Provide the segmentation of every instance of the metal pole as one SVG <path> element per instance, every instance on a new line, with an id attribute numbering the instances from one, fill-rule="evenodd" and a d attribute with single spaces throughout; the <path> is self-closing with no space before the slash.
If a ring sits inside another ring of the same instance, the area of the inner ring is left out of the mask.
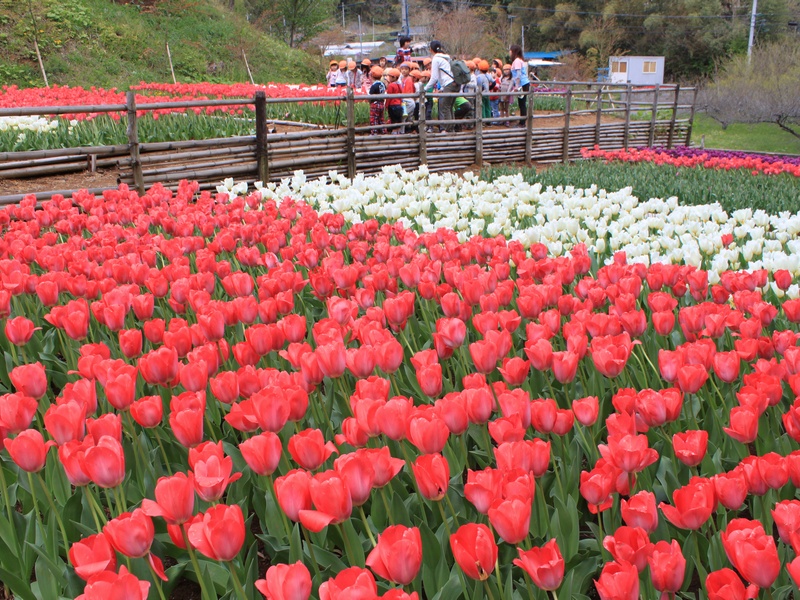
<path id="1" fill-rule="evenodd" d="M 362 29 L 361 14 L 359 13 L 358 17 L 359 37 L 360 49 L 360 53 L 359 58 L 363 59 L 363 46 Z"/>
<path id="2" fill-rule="evenodd" d="M 756 19 L 757 11 L 758 0 L 753 0 L 750 23 L 747 57 L 748 57 L 748 65 L 750 62 L 754 43 L 755 23 Z"/>
<path id="3" fill-rule="evenodd" d="M 521 46 L 523 57 L 524 59 L 525 49 L 525 27 L 523 24 L 521 27 Z"/>
<path id="4" fill-rule="evenodd" d="M 345 27 L 345 5 L 343 1 L 342 3 L 342 28 L 344 31 Z"/>

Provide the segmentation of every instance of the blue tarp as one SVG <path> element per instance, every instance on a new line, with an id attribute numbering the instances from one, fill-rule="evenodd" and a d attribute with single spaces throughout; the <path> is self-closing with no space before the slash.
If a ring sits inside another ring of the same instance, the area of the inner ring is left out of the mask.
<path id="1" fill-rule="evenodd" d="M 555 60 L 559 58 L 567 52 L 564 51 L 553 51 L 549 52 L 524 52 L 524 59 L 528 60 L 535 59 L 551 60 Z"/>

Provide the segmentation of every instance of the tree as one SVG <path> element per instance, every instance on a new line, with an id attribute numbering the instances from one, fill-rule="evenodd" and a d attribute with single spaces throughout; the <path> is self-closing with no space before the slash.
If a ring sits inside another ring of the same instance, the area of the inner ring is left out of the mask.
<path id="1" fill-rule="evenodd" d="M 453 57 L 495 56 L 502 49 L 503 45 L 489 28 L 485 15 L 467 6 L 463 3 L 456 2 L 455 8 L 440 15 L 433 24 L 433 37 L 441 41 L 446 51 Z"/>
<path id="2" fill-rule="evenodd" d="M 325 28 L 324 23 L 333 16 L 335 5 L 334 0 L 246 0 L 246 6 L 250 21 L 262 23 L 275 28 L 282 33 L 284 41 L 291 47 L 295 47 L 304 41 L 311 39 Z"/>
<path id="3" fill-rule="evenodd" d="M 731 123 L 775 123 L 782 129 L 800 138 L 800 45 L 773 43 L 754 49 L 750 63 L 745 56 L 738 56 L 726 63 L 717 78 L 705 89 L 701 98 L 701 104 L 710 116 L 726 126 Z"/>

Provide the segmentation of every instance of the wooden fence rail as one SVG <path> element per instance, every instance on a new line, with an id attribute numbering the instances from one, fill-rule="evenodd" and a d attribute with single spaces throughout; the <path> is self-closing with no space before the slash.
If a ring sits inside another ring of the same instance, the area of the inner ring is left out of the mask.
<path id="1" fill-rule="evenodd" d="M 194 179 L 209 187 L 227 176 L 246 181 L 277 181 L 301 169 L 310 177 L 324 176 L 333 171 L 352 177 L 357 173 L 374 173 L 391 164 L 411 169 L 426 163 L 433 172 L 504 163 L 566 162 L 580 158 L 580 148 L 597 145 L 607 150 L 644 146 L 689 145 L 694 115 L 696 89 L 666 84 L 649 88 L 581 82 L 547 82 L 548 88 L 510 94 L 512 103 L 519 96 L 527 95 L 527 116 L 482 118 L 480 92 L 463 96 L 472 101 L 474 114 L 470 118 L 447 121 L 426 118 L 425 103 L 456 94 L 414 94 L 420 107 L 418 120 L 376 128 L 356 122 L 355 103 L 409 97 L 405 95 L 366 96 L 353 94 L 316 98 L 267 98 L 264 92 L 257 92 L 254 98 L 179 102 L 136 103 L 135 93 L 128 93 L 126 105 L 47 107 L 0 109 L 0 116 L 6 115 L 122 112 L 127 117 L 127 145 L 0 153 L 0 179 L 32 177 L 82 171 L 91 168 L 118 168 L 120 181 L 141 191 L 157 182 L 174 187 L 183 179 Z M 256 135 L 214 139 L 167 142 L 140 142 L 138 131 L 139 114 L 149 110 L 223 105 L 255 107 Z M 345 126 L 338 128 L 286 133 L 268 133 L 267 104 L 315 102 L 335 100 L 345 103 Z M 560 110 L 536 109 L 537 104 L 564 107 Z M 0 204 L 19 200 L 16 196 L 0 197 Z M 457 131 L 437 132 L 455 127 Z"/>

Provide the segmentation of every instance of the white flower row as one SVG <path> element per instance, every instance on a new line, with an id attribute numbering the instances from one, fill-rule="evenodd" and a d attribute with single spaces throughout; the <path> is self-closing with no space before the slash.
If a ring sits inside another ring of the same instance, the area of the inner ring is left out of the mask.
<path id="1" fill-rule="evenodd" d="M 492 182 L 481 180 L 474 174 L 430 173 L 425 166 L 413 172 L 397 167 L 386 167 L 381 174 L 373 176 L 358 175 L 352 180 L 333 172 L 327 177 L 310 180 L 299 170 L 293 178 L 265 186 L 258 185 L 264 199 L 280 201 L 286 197 L 305 201 L 319 211 L 341 213 L 349 223 L 356 223 L 371 218 L 400 222 L 419 231 L 432 232 L 439 228 L 454 229 L 462 241 L 479 234 L 493 236 L 500 234 L 528 245 L 543 242 L 553 255 L 561 255 L 578 243 L 584 243 L 598 256 L 610 260 L 614 251 L 625 251 L 631 261 L 647 263 L 681 263 L 709 269 L 712 282 L 725 270 L 785 269 L 800 277 L 800 212 L 770 215 L 763 211 L 739 210 L 729 214 L 718 204 L 691 206 L 680 205 L 678 198 L 639 200 L 629 187 L 616 191 L 599 190 L 596 185 L 584 190 L 570 186 L 543 189 L 540 184 L 527 184 L 520 175 L 501 177 Z M 723 234 L 733 234 L 735 244 L 723 248 Z M 226 191 L 234 188 L 232 180 L 224 187 Z"/>
<path id="2" fill-rule="evenodd" d="M 0 133 L 11 130 L 20 132 L 29 131 L 40 133 L 48 133 L 59 128 L 59 120 L 50 120 L 44 117 L 30 116 L 16 116 L 14 117 L 0 117 Z M 74 126 L 78 121 L 70 123 Z"/>

